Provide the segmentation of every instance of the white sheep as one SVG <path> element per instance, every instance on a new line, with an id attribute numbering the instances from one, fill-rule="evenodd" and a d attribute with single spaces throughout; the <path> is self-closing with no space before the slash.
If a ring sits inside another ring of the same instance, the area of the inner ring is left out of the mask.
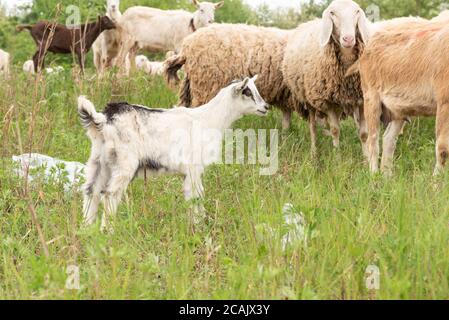
<path id="1" fill-rule="evenodd" d="M 111 30 L 107 30 L 100 34 L 100 35 L 94 43 L 92 47 L 94 59 L 94 64 L 99 75 L 103 75 L 104 71 L 108 68 L 116 65 L 116 59 L 120 49 L 120 33 L 116 28 Z M 106 9 L 107 10 L 106 15 L 115 23 L 119 23 L 122 16 L 120 9 L 120 0 L 107 0 Z M 126 70 L 128 70 L 127 63 L 129 63 L 128 56 L 125 64 Z"/>
<path id="2" fill-rule="evenodd" d="M 35 69 L 33 60 L 27 60 L 23 65 L 23 71 L 28 74 L 35 74 Z"/>
<path id="3" fill-rule="evenodd" d="M 84 205 L 84 223 L 89 225 L 95 222 L 99 205 L 102 198 L 105 210 L 102 221 L 102 229 L 110 227 L 108 220 L 114 217 L 123 194 L 132 180 L 137 176 L 144 177 L 148 174 L 167 173 L 179 173 L 185 176 L 184 191 L 186 201 L 204 198 L 204 188 L 202 182 L 202 175 L 206 167 L 220 160 L 221 156 L 220 152 L 224 133 L 235 121 L 246 115 L 254 114 L 262 116 L 268 113 L 268 106 L 259 94 L 254 82 L 256 77 L 233 83 L 224 89 L 209 103 L 196 109 L 179 108 L 169 109 L 151 109 L 141 106 L 124 103 L 109 103 L 103 113 L 97 113 L 93 104 L 81 95 L 78 100 L 78 109 L 82 123 L 92 142 L 92 151 L 87 166 Z M 196 206 L 196 213 L 204 215 L 203 206 Z"/>
<path id="4" fill-rule="evenodd" d="M 346 77 L 347 70 L 358 60 L 361 53 L 370 36 L 370 24 L 360 6 L 351 0 L 334 0 L 323 13 L 323 18 L 300 25 L 290 39 L 285 51 L 285 55 L 282 69 L 285 81 L 295 99 L 298 103 L 306 106 L 310 113 L 309 119 L 312 142 L 312 150 L 316 149 L 316 114 L 327 117 L 335 148 L 339 146 L 340 128 L 340 120 L 343 115 L 354 116 L 359 129 L 359 133 L 365 156 L 367 135 L 366 122 L 363 115 L 363 98 L 359 75 L 356 74 Z"/>
<path id="5" fill-rule="evenodd" d="M 2 74 L 6 76 L 9 75 L 10 69 L 10 54 L 5 51 L 1 49 L 0 50 L 0 74 Z"/>
<path id="6" fill-rule="evenodd" d="M 150 61 L 147 57 L 143 55 L 140 55 L 135 58 L 136 68 L 145 72 L 146 74 L 151 75 L 162 75 L 164 71 L 164 64 L 163 62 L 155 61 Z"/>
<path id="7" fill-rule="evenodd" d="M 122 43 L 119 56 L 119 64 L 124 65 L 126 56 L 129 53 L 131 61 L 134 61 L 137 50 L 144 50 L 156 53 L 164 53 L 170 51 L 180 52 L 179 51 L 185 38 L 200 28 L 206 27 L 215 22 L 215 11 L 219 8 L 223 6 L 224 2 L 212 3 L 193 0 L 193 3 L 197 8 L 196 12 L 192 13 L 184 10 L 162 10 L 154 8 L 139 6 L 129 8 L 124 13 L 120 22 L 121 34 Z"/>

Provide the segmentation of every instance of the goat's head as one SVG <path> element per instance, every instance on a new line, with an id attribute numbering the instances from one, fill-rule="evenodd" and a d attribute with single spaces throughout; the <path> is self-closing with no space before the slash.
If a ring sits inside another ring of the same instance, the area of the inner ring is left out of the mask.
<path id="1" fill-rule="evenodd" d="M 100 17 L 99 15 L 98 19 L 98 23 L 100 26 L 101 30 L 106 30 L 115 29 L 116 27 L 115 23 L 108 17 L 106 16 Z"/>
<path id="2" fill-rule="evenodd" d="M 366 45 L 370 35 L 369 24 L 365 14 L 358 4 L 350 0 L 334 0 L 324 12 L 322 20 L 322 27 L 320 41 L 321 45 L 325 46 L 330 42 L 332 37 L 342 48 L 353 49 L 357 42 L 357 31 L 360 35 L 362 40 Z"/>
<path id="3" fill-rule="evenodd" d="M 229 87 L 232 93 L 232 108 L 234 108 L 237 113 L 244 115 L 250 115 L 255 114 L 261 116 L 265 116 L 268 112 L 268 105 L 261 96 L 255 84 L 256 79 L 257 80 L 258 76 L 257 75 L 252 78 L 246 78 L 242 81 L 238 80 L 233 82 Z"/>
<path id="4" fill-rule="evenodd" d="M 108 13 L 112 13 L 113 14 L 117 13 L 119 10 L 120 4 L 120 0 L 107 0 L 106 8 Z"/>
<path id="5" fill-rule="evenodd" d="M 220 8 L 224 5 L 224 1 L 216 3 L 206 2 L 200 2 L 197 0 L 192 0 L 193 4 L 197 7 L 197 11 L 194 14 L 194 20 L 195 28 L 199 28 L 206 27 L 211 24 L 215 22 L 215 10 Z"/>

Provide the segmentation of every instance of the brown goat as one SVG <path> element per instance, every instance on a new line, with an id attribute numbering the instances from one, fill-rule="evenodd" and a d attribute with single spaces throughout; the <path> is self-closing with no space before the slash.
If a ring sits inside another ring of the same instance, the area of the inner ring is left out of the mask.
<path id="1" fill-rule="evenodd" d="M 401 132 L 408 117 L 421 116 L 436 116 L 436 133 L 437 139 L 436 153 L 437 161 L 434 174 L 439 174 L 449 159 L 449 54 L 449 30 L 448 19 L 441 21 L 417 21 L 413 17 L 394 23 L 376 34 L 371 40 L 359 62 L 359 68 L 364 96 L 365 115 L 368 127 L 368 158 L 372 172 L 378 172 L 380 118 L 383 106 L 391 113 L 392 120 L 387 129 L 384 136 L 381 170 L 388 175 L 392 173 L 393 158 L 397 139 Z"/>
<path id="2" fill-rule="evenodd" d="M 20 32 L 25 29 L 29 30 L 37 46 L 37 52 L 33 55 L 33 60 L 36 72 L 42 70 L 47 52 L 66 54 L 76 54 L 82 72 L 84 72 L 85 57 L 94 42 L 102 32 L 106 30 L 115 29 L 115 24 L 107 16 L 99 17 L 97 21 L 93 23 L 89 23 L 71 28 L 68 28 L 64 25 L 46 21 L 41 21 L 34 25 L 17 25 L 17 31 Z"/>

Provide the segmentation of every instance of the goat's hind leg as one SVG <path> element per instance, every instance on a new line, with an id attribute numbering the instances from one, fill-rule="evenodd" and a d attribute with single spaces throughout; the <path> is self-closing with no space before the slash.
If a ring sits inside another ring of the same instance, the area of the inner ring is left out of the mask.
<path id="1" fill-rule="evenodd" d="M 102 232 L 108 230 L 108 231 L 113 232 L 113 221 L 115 217 L 117 210 L 122 198 L 124 193 L 131 182 L 135 176 L 138 169 L 138 163 L 133 164 L 127 163 L 127 165 L 122 167 L 116 165 L 111 168 L 111 173 L 109 181 L 107 182 L 103 200 L 105 212 L 102 219 L 101 228 Z"/>
<path id="2" fill-rule="evenodd" d="M 434 175 L 439 175 L 442 171 L 446 165 L 446 164 L 449 159 L 449 101 L 444 103 L 439 103 L 437 108 L 436 129 L 436 137 L 437 141 L 436 146 L 436 153 L 437 161 L 436 166 L 434 171 Z"/>
<path id="3" fill-rule="evenodd" d="M 102 174 L 101 162 L 97 159 L 89 160 L 87 168 L 86 177 L 87 177 L 86 182 L 84 186 L 84 194 L 83 213 L 84 225 L 88 226 L 93 224 L 96 221 L 99 205 L 101 201 L 101 192 L 104 186 L 104 174 Z"/>

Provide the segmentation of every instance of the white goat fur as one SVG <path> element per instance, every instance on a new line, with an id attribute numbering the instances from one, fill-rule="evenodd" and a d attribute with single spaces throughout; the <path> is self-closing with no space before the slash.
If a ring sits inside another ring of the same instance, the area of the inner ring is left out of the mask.
<path id="1" fill-rule="evenodd" d="M 120 48 L 120 32 L 116 29 L 103 31 L 94 43 L 92 47 L 94 59 L 94 64 L 96 68 L 98 74 L 102 75 L 107 67 L 111 67 L 116 65 L 117 58 Z M 107 10 L 106 14 L 110 19 L 116 23 L 119 23 L 122 16 L 120 9 L 120 0 L 107 0 L 106 9 Z M 128 65 L 127 67 L 128 59 L 125 63 L 126 70 L 128 70 Z"/>
<path id="2" fill-rule="evenodd" d="M 162 10 L 154 8 L 139 6 L 131 7 L 125 11 L 120 22 L 122 43 L 119 58 L 120 64 L 124 64 L 125 56 L 129 53 L 131 61 L 133 61 L 137 50 L 141 49 L 156 53 L 164 53 L 170 51 L 179 52 L 184 39 L 198 29 L 206 27 L 215 21 L 215 10 L 223 6 L 224 2 L 214 3 L 193 0 L 193 4 L 198 8 L 194 13 L 182 10 Z"/>
<path id="3" fill-rule="evenodd" d="M 231 127 L 232 123 L 244 116 L 251 114 L 264 115 L 268 112 L 267 105 L 260 95 L 254 83 L 257 76 L 251 79 L 247 78 L 242 82 L 234 83 L 224 89 L 209 103 L 199 108 L 149 109 L 145 107 L 126 104 L 109 104 L 103 113 L 97 113 L 93 104 L 82 96 L 78 98 L 78 110 L 82 121 L 92 142 L 92 151 L 87 166 L 84 206 L 84 222 L 89 225 L 95 222 L 100 202 L 102 198 L 105 210 L 102 221 L 102 229 L 110 227 L 109 221 L 115 214 L 123 194 L 134 177 L 160 173 L 179 173 L 185 176 L 184 191 L 186 201 L 204 198 L 204 189 L 201 176 L 207 166 L 221 159 L 221 154 L 211 154 L 210 150 L 221 150 L 222 138 L 225 130 Z M 204 214 L 203 208 L 196 206 L 196 211 Z"/>
<path id="4" fill-rule="evenodd" d="M 0 74 L 8 75 L 10 70 L 9 71 L 10 65 L 10 56 L 7 52 L 0 49 Z"/>
<path id="5" fill-rule="evenodd" d="M 138 55 L 135 59 L 136 66 L 138 70 L 143 70 L 146 74 L 151 75 L 162 75 L 164 71 L 164 64 L 163 62 L 155 61 L 150 61 L 147 57 L 143 55 Z"/>

